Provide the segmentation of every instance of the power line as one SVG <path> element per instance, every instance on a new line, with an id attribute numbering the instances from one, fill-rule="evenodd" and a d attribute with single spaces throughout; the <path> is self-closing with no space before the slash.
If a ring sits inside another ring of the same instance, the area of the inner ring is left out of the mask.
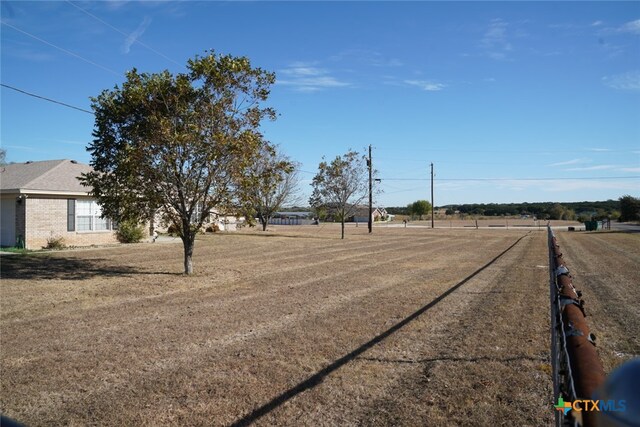
<path id="1" fill-rule="evenodd" d="M 66 49 L 65 49 L 36 36 L 12 25 L 2 21 L 2 25 L 5 25 L 21 33 L 48 45 L 88 63 L 111 73 L 119 77 L 121 74 L 107 67 L 101 65 Z"/>
<path id="2" fill-rule="evenodd" d="M 65 0 L 70 4 L 87 15 L 93 18 L 117 32 L 125 36 L 125 37 L 129 37 L 130 35 L 121 30 L 105 21 L 69 0 Z M 137 39 L 133 42 L 137 43 L 165 59 L 179 66 L 183 67 L 183 64 L 181 64 L 168 57 L 150 46 Z"/>
<path id="3" fill-rule="evenodd" d="M 553 155 L 559 153 L 575 153 L 576 149 L 557 149 L 525 150 L 503 149 L 472 149 L 460 148 L 458 151 L 466 153 L 497 154 L 536 154 Z M 625 152 L 630 151 L 625 149 L 613 149 L 583 148 L 579 147 L 580 150 L 593 153 L 599 153 L 604 154 L 608 153 Z M 440 149 L 434 148 L 414 149 L 411 152 L 424 153 L 449 153 L 453 150 L 449 148 L 442 148 Z M 396 153 L 399 152 L 398 148 L 391 147 L 389 148 L 379 148 L 380 151 L 392 152 Z M 413 157 L 412 162 L 417 160 Z"/>
<path id="4" fill-rule="evenodd" d="M 384 191 L 384 193 L 382 193 L 386 196 L 387 195 L 401 193 L 414 191 L 423 189 L 423 187 L 415 187 L 417 188 L 412 188 L 400 190 L 388 191 Z"/>
<path id="5" fill-rule="evenodd" d="M 451 178 L 447 179 L 437 178 L 436 181 L 545 181 L 568 180 L 568 181 L 575 180 L 589 180 L 612 179 L 639 179 L 640 176 L 615 176 L 611 177 L 573 177 L 551 178 L 519 178 L 517 179 L 511 178 Z"/>
<path id="6" fill-rule="evenodd" d="M 589 180 L 612 179 L 640 179 L 640 176 L 614 176 L 612 177 L 573 177 L 551 178 L 435 178 L 434 181 L 542 181 L 571 180 Z M 430 178 L 382 178 L 382 181 L 428 181 Z"/>
<path id="7" fill-rule="evenodd" d="M 0 82 L 0 86 L 5 87 L 9 89 L 40 99 L 45 100 L 57 104 L 70 108 L 91 114 L 91 115 L 95 114 L 93 112 L 85 109 L 81 108 L 59 101 L 42 96 L 28 92 L 6 84 Z"/>

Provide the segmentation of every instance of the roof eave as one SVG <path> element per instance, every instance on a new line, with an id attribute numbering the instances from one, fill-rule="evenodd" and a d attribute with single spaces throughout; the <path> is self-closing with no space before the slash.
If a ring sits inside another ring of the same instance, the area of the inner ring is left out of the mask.
<path id="1" fill-rule="evenodd" d="M 17 189 L 4 189 L 0 190 L 0 195 L 22 194 L 27 195 L 34 195 L 67 196 L 90 196 L 89 192 L 70 191 L 52 190 L 48 190 L 28 189 L 21 188 Z"/>

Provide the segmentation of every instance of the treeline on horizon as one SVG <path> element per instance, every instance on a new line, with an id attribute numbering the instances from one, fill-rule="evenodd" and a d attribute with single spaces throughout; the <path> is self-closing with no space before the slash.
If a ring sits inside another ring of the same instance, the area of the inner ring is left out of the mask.
<path id="1" fill-rule="evenodd" d="M 519 216 L 526 215 L 540 219 L 588 220 L 593 219 L 617 219 L 620 215 L 620 200 L 607 200 L 605 201 L 561 202 L 505 203 L 471 204 L 454 204 L 436 207 L 436 210 L 445 210 L 447 215 L 476 216 Z M 386 212 L 392 214 L 409 215 L 408 207 L 389 207 Z"/>
<path id="2" fill-rule="evenodd" d="M 526 216 L 543 220 L 576 220 L 582 222 L 593 220 L 602 220 L 607 219 L 623 221 L 635 221 L 640 222 L 640 199 L 629 195 L 625 195 L 616 200 L 572 202 L 542 202 L 471 204 L 453 204 L 436 207 L 436 214 L 441 220 L 443 212 L 446 216 L 458 216 L 459 218 L 485 216 Z M 407 206 L 386 208 L 387 214 L 412 216 L 411 208 L 413 204 Z M 292 211 L 313 211 L 308 207 L 300 207 L 296 206 L 283 210 Z"/>

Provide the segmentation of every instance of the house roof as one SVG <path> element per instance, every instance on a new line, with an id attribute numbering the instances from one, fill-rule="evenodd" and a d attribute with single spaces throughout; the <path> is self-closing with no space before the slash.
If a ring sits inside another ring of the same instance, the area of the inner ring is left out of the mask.
<path id="1" fill-rule="evenodd" d="M 369 214 L 369 206 L 360 205 L 356 207 L 356 208 L 353 212 L 353 216 L 363 217 L 367 217 Z M 386 214 L 386 210 L 383 208 L 379 208 L 375 207 L 373 208 L 372 209 L 372 214 L 376 217 L 376 213 L 381 216 L 383 216 Z"/>
<path id="2" fill-rule="evenodd" d="M 88 194 L 89 188 L 82 186 L 78 178 L 82 174 L 92 170 L 91 166 L 77 162 L 73 160 L 64 159 L 62 160 L 54 160 L 8 164 L 0 169 L 0 192 L 5 193 L 49 193 L 54 194 L 59 193 Z"/>

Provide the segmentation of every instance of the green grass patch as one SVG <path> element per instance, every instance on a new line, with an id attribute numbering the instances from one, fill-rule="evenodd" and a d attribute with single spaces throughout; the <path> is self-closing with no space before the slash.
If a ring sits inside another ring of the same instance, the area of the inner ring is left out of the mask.
<path id="1" fill-rule="evenodd" d="M 0 248 L 0 252 L 7 252 L 12 253 L 23 254 L 32 253 L 33 251 L 28 249 L 15 247 L 7 247 L 3 248 Z"/>

